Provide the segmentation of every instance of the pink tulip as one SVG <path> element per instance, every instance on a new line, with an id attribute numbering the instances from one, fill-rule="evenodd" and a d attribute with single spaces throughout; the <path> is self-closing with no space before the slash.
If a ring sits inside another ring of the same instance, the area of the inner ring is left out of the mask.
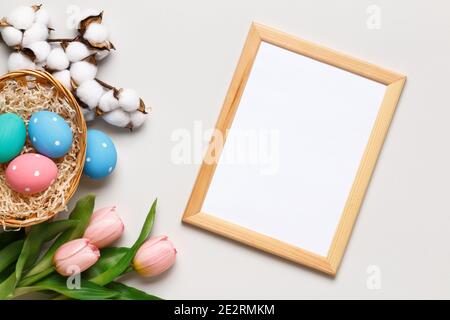
<path id="1" fill-rule="evenodd" d="M 97 210 L 93 213 L 88 226 L 85 232 L 83 237 L 91 240 L 92 244 L 99 248 L 103 248 L 109 245 L 116 240 L 121 236 L 124 230 L 124 225 L 122 221 L 117 213 L 115 205 L 112 207 L 108 207 Z"/>
<path id="2" fill-rule="evenodd" d="M 67 276 L 84 271 L 96 263 L 100 256 L 100 253 L 97 247 L 90 243 L 89 239 L 82 238 L 70 241 L 61 246 L 56 252 L 53 258 L 53 262 L 57 272 L 62 275 Z"/>
<path id="3" fill-rule="evenodd" d="M 160 274 L 170 268 L 175 261 L 176 255 L 177 252 L 172 243 L 167 236 L 160 236 L 148 240 L 140 247 L 135 256 L 133 262 L 134 269 L 140 274 L 147 277 L 155 276 Z"/>

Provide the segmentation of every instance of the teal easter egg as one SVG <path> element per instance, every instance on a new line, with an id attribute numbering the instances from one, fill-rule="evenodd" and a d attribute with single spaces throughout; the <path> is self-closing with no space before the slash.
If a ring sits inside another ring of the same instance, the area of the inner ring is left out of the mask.
<path id="1" fill-rule="evenodd" d="M 24 122 L 21 117 L 15 114 L 11 113 L 0 114 L 0 163 L 4 163 L 8 162 L 16 157 L 20 153 L 24 146 L 26 138 L 26 127 Z"/>
<path id="2" fill-rule="evenodd" d="M 117 160 L 117 152 L 114 144 L 110 137 L 98 130 L 88 130 L 87 135 L 86 158 L 84 168 L 84 174 L 93 179 L 101 179 L 110 175 L 115 168 Z"/>
<path id="3" fill-rule="evenodd" d="M 29 138 L 34 148 L 40 153 L 51 158 L 59 158 L 65 155 L 70 149 L 72 147 L 73 137 L 72 131 L 68 123 L 59 115 L 53 112 L 47 111 L 40 111 L 35 113 L 34 113 L 30 119 L 28 126 L 28 132 Z"/>

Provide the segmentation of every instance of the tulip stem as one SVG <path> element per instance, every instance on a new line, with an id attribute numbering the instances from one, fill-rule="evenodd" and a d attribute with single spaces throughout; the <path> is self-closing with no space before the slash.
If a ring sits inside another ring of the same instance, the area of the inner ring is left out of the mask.
<path id="1" fill-rule="evenodd" d="M 130 265 L 124 272 L 122 275 L 127 274 L 125 273 L 129 273 L 135 270 L 134 269 L 134 268 Z"/>
<path id="2" fill-rule="evenodd" d="M 36 292 L 41 290 L 41 288 L 37 287 L 29 286 L 27 287 L 20 287 L 15 289 L 13 294 L 11 298 L 12 299 L 14 299 L 18 297 L 29 293 Z"/>

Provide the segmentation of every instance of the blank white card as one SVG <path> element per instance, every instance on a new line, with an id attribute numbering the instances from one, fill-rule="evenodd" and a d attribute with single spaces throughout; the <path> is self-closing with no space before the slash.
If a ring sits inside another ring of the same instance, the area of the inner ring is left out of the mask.
<path id="1" fill-rule="evenodd" d="M 323 256 L 327 255 L 348 196 L 386 90 L 385 85 L 267 43 L 262 41 L 220 159 L 201 211 Z"/>

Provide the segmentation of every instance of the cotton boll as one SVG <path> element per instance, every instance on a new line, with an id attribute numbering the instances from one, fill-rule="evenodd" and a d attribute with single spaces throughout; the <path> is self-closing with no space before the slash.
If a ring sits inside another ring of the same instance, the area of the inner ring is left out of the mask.
<path id="1" fill-rule="evenodd" d="M 97 73 L 97 68 L 98 67 L 93 64 L 86 61 L 80 61 L 72 64 L 70 68 L 70 74 L 72 79 L 78 84 L 80 84 L 86 81 L 94 79 Z"/>
<path id="2" fill-rule="evenodd" d="M 92 23 L 87 27 L 86 31 L 83 36 L 84 38 L 85 39 L 93 43 L 102 43 L 108 40 L 108 36 L 109 34 L 107 28 L 102 24 L 96 23 Z"/>
<path id="3" fill-rule="evenodd" d="M 4 41 L 6 45 L 12 47 L 20 45 L 22 41 L 23 35 L 22 31 L 10 26 L 5 27 L 1 28 L 1 34 Z"/>
<path id="4" fill-rule="evenodd" d="M 47 58 L 51 50 L 50 44 L 48 42 L 44 41 L 37 41 L 25 47 L 29 49 L 34 52 L 34 54 L 36 58 L 35 62 L 40 63 L 46 61 Z"/>
<path id="5" fill-rule="evenodd" d="M 102 96 L 99 102 L 99 107 L 101 110 L 105 112 L 109 112 L 118 108 L 119 106 L 119 101 L 115 98 L 114 94 L 114 90 L 110 90 L 105 93 Z"/>
<path id="6" fill-rule="evenodd" d="M 130 114 L 126 112 L 121 109 L 116 109 L 103 115 L 102 116 L 103 120 L 108 123 L 115 126 L 120 127 L 125 127 L 129 125 L 130 123 Z"/>
<path id="7" fill-rule="evenodd" d="M 14 71 L 24 69 L 35 69 L 35 65 L 31 60 L 30 58 L 23 54 L 18 52 L 14 52 L 9 56 L 8 63 L 8 70 L 10 71 Z"/>
<path id="8" fill-rule="evenodd" d="M 48 39 L 49 33 L 48 27 L 46 25 L 39 23 L 34 23 L 31 27 L 24 32 L 23 37 L 22 46 L 26 46 L 38 41 L 44 41 Z"/>
<path id="9" fill-rule="evenodd" d="M 18 29 L 24 30 L 30 28 L 32 25 L 34 21 L 35 17 L 35 12 L 33 8 L 29 6 L 20 6 L 16 8 L 6 17 L 7 23 Z"/>
<path id="10" fill-rule="evenodd" d="M 81 108 L 82 113 L 85 120 L 87 122 L 91 121 L 95 119 L 96 115 L 94 110 L 87 109 L 85 108 Z"/>
<path id="11" fill-rule="evenodd" d="M 76 62 L 81 60 L 89 56 L 90 52 L 86 45 L 80 42 L 76 41 L 70 43 L 69 44 L 65 50 L 67 56 L 70 62 Z"/>
<path id="12" fill-rule="evenodd" d="M 35 22 L 40 23 L 48 27 L 50 24 L 50 17 L 49 13 L 46 9 L 42 8 L 39 9 L 39 10 L 35 12 Z"/>
<path id="13" fill-rule="evenodd" d="M 103 88 L 97 81 L 93 80 L 89 80 L 84 82 L 76 89 L 76 94 L 80 100 L 86 104 L 90 109 L 93 109 L 98 106 L 100 99 L 104 92 Z"/>
<path id="14" fill-rule="evenodd" d="M 79 18 L 78 23 L 87 18 L 92 16 L 96 16 L 100 15 L 102 11 L 98 9 L 88 8 L 90 9 L 87 9 L 83 10 L 79 16 Z"/>
<path id="15" fill-rule="evenodd" d="M 58 80 L 68 89 L 71 91 L 72 89 L 71 79 L 70 72 L 69 70 L 63 70 L 55 72 L 52 75 Z"/>
<path id="16" fill-rule="evenodd" d="M 130 112 L 135 111 L 139 108 L 140 104 L 140 99 L 136 91 L 131 89 L 123 89 L 119 94 L 119 103 L 120 107 L 126 111 Z"/>
<path id="17" fill-rule="evenodd" d="M 131 122 L 133 128 L 137 128 L 141 126 L 145 121 L 147 117 L 147 114 L 145 114 L 139 111 L 135 111 L 130 114 Z"/>
<path id="18" fill-rule="evenodd" d="M 67 69 L 70 63 L 64 51 L 61 47 L 57 47 L 53 49 L 52 49 L 49 54 L 47 58 L 47 67 L 53 70 L 62 70 Z"/>

